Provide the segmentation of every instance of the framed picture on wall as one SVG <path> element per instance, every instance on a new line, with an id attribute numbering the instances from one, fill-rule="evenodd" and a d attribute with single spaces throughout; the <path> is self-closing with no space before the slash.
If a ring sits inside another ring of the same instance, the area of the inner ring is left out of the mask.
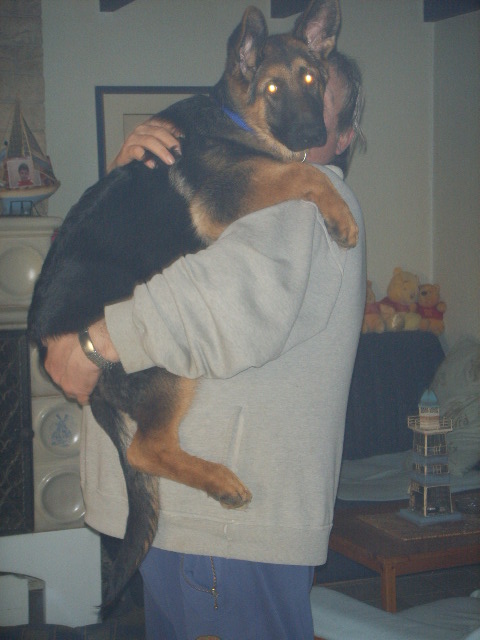
<path id="1" fill-rule="evenodd" d="M 99 178 L 104 176 L 108 165 L 118 152 L 127 136 L 137 125 L 175 102 L 199 93 L 207 93 L 211 87 L 199 86 L 166 86 L 162 87 L 146 86 L 96 86 L 95 93 Z"/>

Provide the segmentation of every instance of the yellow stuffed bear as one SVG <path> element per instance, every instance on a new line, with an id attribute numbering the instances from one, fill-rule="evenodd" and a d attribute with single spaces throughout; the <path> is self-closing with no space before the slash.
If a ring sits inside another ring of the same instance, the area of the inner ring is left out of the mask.
<path id="1" fill-rule="evenodd" d="M 385 330 L 385 324 L 380 312 L 379 304 L 376 301 L 375 295 L 372 288 L 372 282 L 367 279 L 366 301 L 362 326 L 362 333 L 368 333 L 372 332 L 381 333 Z"/>
<path id="2" fill-rule="evenodd" d="M 380 310 L 387 331 L 415 330 L 419 329 L 421 320 L 420 316 L 417 312 L 417 303 L 419 284 L 418 277 L 409 272 L 403 271 L 400 267 L 396 267 L 387 289 L 387 296 L 379 302 Z"/>
<path id="3" fill-rule="evenodd" d="M 422 284 L 419 286 L 418 301 L 418 312 L 421 318 L 420 325 L 420 330 L 433 332 L 437 337 L 443 333 L 445 328 L 443 319 L 443 315 L 446 310 L 446 304 L 440 300 L 440 287 L 436 284 Z"/>

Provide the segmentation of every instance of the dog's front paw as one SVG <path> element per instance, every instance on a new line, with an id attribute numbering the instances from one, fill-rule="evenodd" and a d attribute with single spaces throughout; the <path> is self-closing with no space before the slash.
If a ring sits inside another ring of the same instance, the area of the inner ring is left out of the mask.
<path id="1" fill-rule="evenodd" d="M 325 216 L 325 222 L 330 235 L 339 246 L 346 248 L 353 248 L 358 244 L 359 230 L 354 218 L 347 206 L 345 205 L 341 213 L 334 216 Z"/>
<path id="2" fill-rule="evenodd" d="M 328 232 L 333 239 L 339 246 L 347 248 L 354 248 L 358 242 L 359 232 L 357 224 L 348 206 L 327 176 L 314 168 L 315 175 L 315 181 L 311 183 L 305 199 L 313 201 L 317 206 L 324 219 Z M 307 168 L 304 169 L 305 175 Z"/>

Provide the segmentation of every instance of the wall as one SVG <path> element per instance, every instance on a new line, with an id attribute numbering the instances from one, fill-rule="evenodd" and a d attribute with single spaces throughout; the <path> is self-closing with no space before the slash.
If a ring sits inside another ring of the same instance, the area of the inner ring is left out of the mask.
<path id="1" fill-rule="evenodd" d="M 425 281 L 438 280 L 449 307 L 446 318 L 449 332 L 449 319 L 466 318 L 465 330 L 479 334 L 478 315 L 472 309 L 472 296 L 456 297 L 446 278 L 453 261 L 446 261 L 433 234 L 439 223 L 434 218 L 433 188 L 434 84 L 438 70 L 433 57 L 462 43 L 465 26 L 472 34 L 472 13 L 456 28 L 455 38 L 434 39 L 437 32 L 450 31 L 452 20 L 434 24 L 423 23 L 423 0 L 341 0 L 343 19 L 339 48 L 356 57 L 362 69 L 367 96 L 364 125 L 368 140 L 367 153 L 355 157 L 348 179 L 364 210 L 367 225 L 368 269 L 377 297 L 383 296 L 394 267 L 398 265 L 415 272 Z M 94 91 L 95 85 L 208 85 L 218 80 L 223 67 L 226 39 L 251 0 L 137 0 L 114 14 L 99 13 L 98 0 L 43 0 L 42 7 L 48 148 L 62 186 L 50 200 L 51 214 L 63 216 L 85 188 L 97 179 L 97 166 Z M 473 266 L 461 274 L 464 288 L 473 291 L 478 281 Z M 268 21 L 272 32 L 285 31 L 293 22 L 293 18 Z M 463 236 L 448 227 L 443 233 L 446 242 L 453 235 L 463 244 Z M 459 117 L 449 117 L 441 126 L 452 131 Z M 255 4 L 269 16 L 269 0 L 256 0 Z M 436 184 L 442 184 L 443 178 L 436 162 Z M 460 157 L 462 148 L 455 144 L 452 157 Z M 468 242 L 469 261 L 476 250 Z M 465 52 L 471 45 L 471 36 L 462 47 Z M 467 94 L 465 98 L 469 105 L 474 105 Z M 478 171 L 478 158 L 472 161 Z M 435 136 L 441 132 L 436 123 Z"/>
<path id="2" fill-rule="evenodd" d="M 45 129 L 44 86 L 41 11 L 41 0 L 0 0 L 0 135 L 5 136 L 11 126 L 15 100 L 20 98 L 23 114 L 42 149 L 46 147 Z M 48 201 L 44 201 L 35 206 L 43 216 L 48 212 Z"/>
<path id="3" fill-rule="evenodd" d="M 368 272 L 378 298 L 384 295 L 394 267 L 399 266 L 418 274 L 422 279 L 430 277 L 431 257 L 431 169 L 432 121 L 431 112 L 433 85 L 432 66 L 433 25 L 423 22 L 423 2 L 415 0 L 392 1 L 388 0 L 342 1 L 343 21 L 339 46 L 357 59 L 363 72 L 366 100 L 363 124 L 367 137 L 367 153 L 354 158 L 348 180 L 360 201 L 366 219 Z"/>
<path id="4" fill-rule="evenodd" d="M 480 338 L 480 172 L 479 168 L 480 146 L 480 11 L 438 23 L 435 28 L 434 59 L 434 137 L 433 160 L 433 208 L 435 212 L 433 235 L 434 277 L 441 285 L 443 293 L 448 304 L 448 340 L 451 345 L 463 334 L 472 334 Z"/>
<path id="5" fill-rule="evenodd" d="M 44 93 L 41 6 L 41 0 L 0 0 L 0 132 L 3 136 L 11 122 L 15 100 L 18 96 L 22 103 L 24 114 L 30 127 L 42 145 L 45 143 L 44 131 L 45 127 Z"/>

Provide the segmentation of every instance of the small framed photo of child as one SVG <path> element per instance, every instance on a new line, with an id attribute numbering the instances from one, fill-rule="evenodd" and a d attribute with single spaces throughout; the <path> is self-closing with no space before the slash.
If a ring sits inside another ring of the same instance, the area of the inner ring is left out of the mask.
<path id="1" fill-rule="evenodd" d="M 41 181 L 39 173 L 34 169 L 32 159 L 28 157 L 21 158 L 15 158 L 7 161 L 8 178 L 9 186 L 10 188 L 21 189 L 37 186 L 41 186 Z"/>

